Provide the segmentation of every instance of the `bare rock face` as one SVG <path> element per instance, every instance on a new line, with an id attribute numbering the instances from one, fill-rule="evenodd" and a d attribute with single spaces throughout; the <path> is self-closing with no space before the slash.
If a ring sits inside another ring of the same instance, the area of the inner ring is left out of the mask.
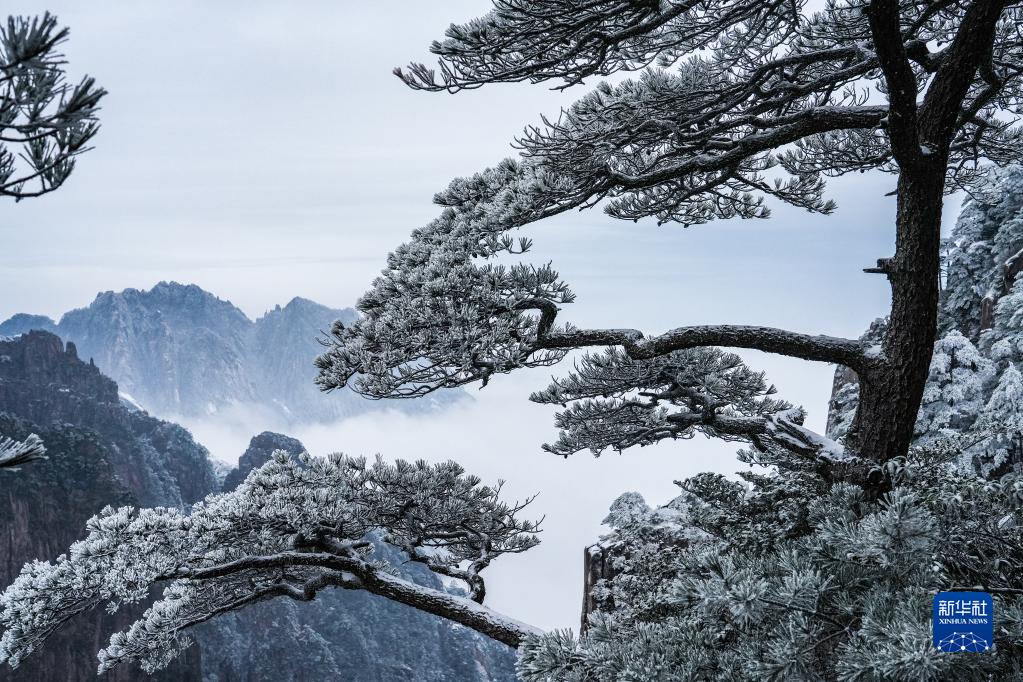
<path id="1" fill-rule="evenodd" d="M 323 349 L 317 339 L 324 337 L 336 319 L 346 323 L 354 322 L 358 315 L 351 309 L 334 309 L 303 298 L 293 298 L 287 305 L 275 307 L 253 323 L 247 337 L 248 366 L 255 379 L 256 396 L 264 400 L 288 423 L 334 420 L 366 412 L 377 407 L 349 390 L 324 394 L 314 383 L 318 371 L 313 363 Z M 418 406 L 407 405 L 403 409 L 420 410 L 426 404 Z"/>
<path id="2" fill-rule="evenodd" d="M 86 403 L 108 404 L 118 402 L 117 385 L 99 372 L 96 366 L 80 362 L 74 343 L 66 345 L 52 333 L 30 332 L 20 338 L 0 341 L 0 375 L 10 397 L 29 398 L 22 408 L 30 413 L 50 414 L 57 408 L 71 416 Z"/>
<path id="3" fill-rule="evenodd" d="M 595 589 L 600 581 L 611 581 L 614 577 L 613 560 L 615 556 L 616 547 L 612 545 L 603 545 L 598 543 L 584 548 L 583 555 L 583 574 L 584 578 L 583 593 L 583 601 L 581 613 L 580 632 L 585 633 L 588 627 L 588 622 L 590 614 L 598 610 L 608 612 L 614 609 L 613 603 L 609 600 L 602 600 L 597 598 Z"/>
<path id="4" fill-rule="evenodd" d="M 248 447 L 239 459 L 238 467 L 230 471 L 225 478 L 222 488 L 225 492 L 233 490 L 253 471 L 269 461 L 274 451 L 282 450 L 292 455 L 297 455 L 304 452 L 305 448 L 301 442 L 295 439 L 284 435 L 271 432 L 264 432 L 252 438 Z"/>
<path id="5" fill-rule="evenodd" d="M 69 342 L 66 347 L 57 336 L 44 332 L 31 332 L 12 340 L 0 341 L 0 411 L 43 426 L 58 422 L 93 430 L 111 451 L 110 466 L 143 506 L 167 505 L 180 506 L 191 504 L 218 489 L 206 449 L 196 443 L 185 429 L 124 406 L 120 400 L 117 384 L 101 373 L 97 367 L 78 358 L 74 344 Z"/>
<path id="6" fill-rule="evenodd" d="M 179 506 L 192 503 L 213 491 L 215 482 L 206 450 L 194 442 L 184 429 L 121 406 L 116 385 L 93 365 L 80 361 L 72 344 L 65 345 L 51 333 L 32 332 L 12 340 L 0 341 L 0 433 L 20 440 L 34 431 L 44 440 L 50 458 L 0 473 L 0 585 L 10 584 L 26 562 L 35 559 L 52 560 L 84 535 L 85 521 L 108 505 L 156 505 Z M 63 681 L 96 679 L 96 653 L 113 632 L 127 627 L 145 608 L 141 606 L 110 615 L 101 610 L 75 618 L 15 671 L 0 667 L 0 680 Z M 199 651 L 192 651 L 155 679 L 162 680 L 200 679 Z M 109 673 L 104 680 L 136 680 L 145 677 L 139 669 L 127 668 Z"/>

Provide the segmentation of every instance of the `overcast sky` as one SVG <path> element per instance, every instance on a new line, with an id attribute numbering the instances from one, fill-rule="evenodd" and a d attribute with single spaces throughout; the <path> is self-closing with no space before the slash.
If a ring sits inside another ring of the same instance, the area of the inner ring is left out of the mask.
<path id="1" fill-rule="evenodd" d="M 340 308 L 353 304 L 382 266 L 387 252 L 438 212 L 430 198 L 455 175 L 471 173 L 510 154 L 509 141 L 526 125 L 578 97 L 593 83 L 561 94 L 541 86 L 503 85 L 456 95 L 411 92 L 389 73 L 392 67 L 428 57 L 427 47 L 451 21 L 463 21 L 486 10 L 486 0 L 267 2 L 41 2 L 14 0 L 4 4 L 9 13 L 53 11 L 73 30 L 66 50 L 74 77 L 89 73 L 111 92 L 103 102 L 102 131 L 65 188 L 45 198 L 0 207 L 0 320 L 16 312 L 58 314 L 88 304 L 99 291 L 149 287 L 163 279 L 196 284 L 236 304 L 253 317 L 298 295 Z M 579 296 L 564 316 L 578 325 L 632 327 L 653 333 L 686 323 L 749 323 L 855 337 L 887 307 L 886 281 L 860 271 L 893 251 L 891 177 L 868 174 L 831 183 L 840 210 L 827 218 L 779 206 L 769 221 L 721 222 L 690 229 L 613 221 L 597 210 L 555 218 L 529 229 L 537 258 L 551 261 Z M 506 478 L 513 495 L 540 491 L 535 513 L 547 515 L 542 546 L 493 567 L 487 597 L 495 608 L 542 627 L 576 627 L 581 599 L 581 549 L 595 538 L 607 507 L 619 492 L 638 489 L 652 503 L 670 498 L 674 481 L 702 470 L 734 472 L 733 446 L 693 440 L 596 459 L 581 455 L 566 461 L 540 452 L 538 445 L 553 436 L 550 409 L 526 402 L 529 391 L 544 386 L 548 370 L 507 377 L 449 414 L 424 420 L 383 414 L 295 432 L 316 455 L 332 450 L 398 457 L 453 458 L 486 478 Z M 822 429 L 833 368 L 749 353 L 743 355 L 767 372 L 784 397 L 809 409 L 810 425 Z M 220 458 L 236 458 L 260 424 L 208 422 L 187 424 Z"/>

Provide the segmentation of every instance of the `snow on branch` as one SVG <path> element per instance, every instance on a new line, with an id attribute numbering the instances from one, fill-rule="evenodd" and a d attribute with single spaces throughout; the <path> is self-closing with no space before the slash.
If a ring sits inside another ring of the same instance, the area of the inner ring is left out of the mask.
<path id="1" fill-rule="evenodd" d="M 636 360 L 620 349 L 610 349 L 600 354 L 587 354 L 576 363 L 575 371 L 563 379 L 557 379 L 545 390 L 530 397 L 534 402 L 567 405 L 567 409 L 555 415 L 554 423 L 563 431 L 558 441 L 543 448 L 549 452 L 566 456 L 584 449 L 597 455 L 607 448 L 620 451 L 633 446 L 651 445 L 665 439 L 689 439 L 699 433 L 728 440 L 748 441 L 751 434 L 762 433 L 765 415 L 792 408 L 788 403 L 770 398 L 775 390 L 764 381 L 763 373 L 753 371 L 736 355 L 712 347 L 675 352 L 647 360 Z"/>
<path id="2" fill-rule="evenodd" d="M 564 88 L 582 81 L 586 77 L 646 66 L 660 56 L 664 64 L 681 54 L 710 47 L 728 30 L 750 20 L 748 41 L 755 44 L 758 38 L 788 33 L 799 18 L 794 12 L 796 5 L 761 1 L 708 3 L 685 0 L 634 2 L 611 0 L 581 3 L 570 0 L 495 0 L 491 13 L 463 25 L 453 25 L 447 30 L 446 41 L 432 43 L 431 51 L 440 57 L 439 74 L 422 64 L 410 64 L 407 72 L 395 71 L 409 86 L 420 89 L 457 91 L 495 82 L 562 80 Z"/>
<path id="3" fill-rule="evenodd" d="M 563 457 L 586 449 L 597 455 L 608 448 L 620 451 L 630 447 L 650 445 L 665 439 L 689 439 L 698 433 L 727 440 L 748 443 L 760 453 L 760 462 L 785 465 L 793 460 L 826 460 L 830 463 L 849 459 L 841 446 L 803 427 L 803 411 L 772 397 L 776 390 L 765 382 L 763 373 L 749 369 L 738 356 L 713 347 L 678 351 L 639 361 L 620 349 L 612 348 L 598 354 L 586 354 L 566 378 L 556 379 L 550 387 L 531 396 L 532 401 L 566 406 L 555 418 L 561 432 L 557 441 L 543 449 Z M 783 450 L 786 456 L 764 459 Z"/>
<path id="4" fill-rule="evenodd" d="M 46 459 L 46 450 L 41 439 L 35 434 L 31 434 L 23 441 L 17 441 L 7 437 L 0 438 L 0 468 L 14 469 L 25 463 L 40 459 Z"/>
<path id="5" fill-rule="evenodd" d="M 502 254 L 519 253 L 531 247 L 528 240 L 515 241 L 505 232 L 570 207 L 537 201 L 539 196 L 566 196 L 572 189 L 564 180 L 533 164 L 508 161 L 469 178 L 455 180 L 436 200 L 447 207 L 439 218 L 413 233 L 412 239 L 389 255 L 387 268 L 356 305 L 362 316 L 348 327 L 336 324 L 320 358 L 318 384 L 327 390 L 349 385 L 367 397 L 417 397 L 438 389 L 458 386 L 522 367 L 551 365 L 559 361 L 566 353 L 536 348 L 537 336 L 549 332 L 558 306 L 573 301 L 573 293 L 550 266 L 504 265 L 485 262 Z"/>
<path id="6" fill-rule="evenodd" d="M 683 328 L 646 340 L 635 330 L 578 331 L 569 325 L 555 326 L 560 307 L 573 301 L 575 296 L 551 266 L 505 265 L 486 262 L 500 255 L 521 253 L 531 247 L 529 240 L 514 241 L 507 231 L 579 205 L 575 180 L 550 172 L 546 166 L 529 159 L 520 163 L 510 160 L 470 178 L 456 180 L 436 200 L 447 207 L 438 219 L 413 233 L 411 240 L 389 255 L 387 267 L 356 305 L 363 316 L 350 325 L 336 324 L 318 361 L 318 383 L 325 391 L 349 385 L 370 398 L 413 398 L 444 388 L 457 387 L 519 368 L 554 365 L 572 348 L 621 344 L 635 357 L 649 357 L 687 348 L 717 345 L 749 348 L 858 367 L 866 360 L 860 342 L 823 336 L 814 336 L 763 327 L 719 326 Z"/>
<path id="7" fill-rule="evenodd" d="M 635 445 L 649 445 L 665 438 L 690 438 L 697 432 L 732 440 L 748 440 L 751 434 L 764 431 L 765 415 L 789 409 L 789 404 L 770 397 L 776 390 L 765 383 L 763 373 L 750 370 L 738 356 L 713 348 L 701 348 L 674 352 L 647 360 L 634 360 L 623 349 L 613 348 L 597 354 L 588 353 L 576 363 L 574 372 L 530 397 L 535 402 L 569 406 L 556 415 L 556 424 L 561 430 L 560 440 L 544 449 L 565 456 L 587 448 L 596 455 L 608 447 L 619 451 Z"/>
<path id="8" fill-rule="evenodd" d="M 581 83 L 588 77 L 658 65 L 616 86 L 602 84 L 567 110 L 560 121 L 531 128 L 523 144 L 528 152 L 556 158 L 562 167 L 591 174 L 595 169 L 628 185 L 649 187 L 644 193 L 628 194 L 609 208 L 622 218 L 658 214 L 658 219 L 701 222 L 722 209 L 734 215 L 759 216 L 768 211 L 755 195 L 774 195 L 811 210 L 829 211 L 833 205 L 821 199 L 821 177 L 875 168 L 898 171 L 889 141 L 894 136 L 904 160 L 924 154 L 914 129 L 917 92 L 935 94 L 953 87 L 966 91 L 962 106 L 943 115 L 956 128 L 949 152 L 949 191 L 976 184 L 980 177 L 975 162 L 985 157 L 1001 165 L 1020 159 L 1021 130 L 1012 116 L 997 115 L 1000 109 L 1017 114 L 1022 62 L 1014 29 L 1021 17 L 1019 8 L 992 3 L 964 18 L 974 31 L 989 32 L 990 17 L 1004 15 L 993 35 L 994 48 L 980 56 L 974 39 L 952 46 L 963 14 L 961 6 L 904 0 L 832 4 L 813 12 L 806 5 L 743 0 L 640 2 L 601 1 L 582 4 L 564 0 L 495 0 L 493 10 L 484 17 L 448 29 L 446 39 L 430 46 L 439 59 L 438 70 L 416 62 L 394 72 L 413 89 L 454 92 L 494 83 L 558 81 L 560 89 Z M 780 162 L 794 177 L 775 186 L 759 174 Z M 777 155 L 755 156 L 751 147 L 780 150 Z M 709 159 L 731 161 L 712 170 L 702 167 Z M 864 106 L 881 97 L 893 108 Z M 690 193 L 703 196 L 702 202 L 688 202 Z"/>
<path id="9" fill-rule="evenodd" d="M 0 25 L 0 195 L 21 199 L 49 193 L 62 185 L 74 169 L 76 157 L 90 149 L 88 145 L 99 129 L 97 116 L 99 102 L 106 93 L 91 77 L 85 77 L 75 86 L 65 80 L 65 59 L 58 49 L 68 36 L 68 28 L 59 28 L 53 15 L 46 13 L 41 18 L 9 17 L 5 25 Z"/>
<path id="10" fill-rule="evenodd" d="M 87 522 L 88 535 L 54 562 L 32 561 L 0 597 L 0 659 L 15 667 L 66 622 L 83 612 L 103 604 L 112 612 L 123 604 L 144 601 L 154 585 L 166 583 L 162 596 L 128 630 L 115 634 L 100 655 L 100 672 L 128 661 L 137 661 L 149 672 L 162 668 L 190 644 L 187 628 L 258 601 L 282 596 L 306 602 L 327 587 L 364 590 L 456 622 L 513 646 L 537 631 L 481 606 L 484 594 L 481 572 L 501 555 L 526 551 L 537 544 L 538 524 L 516 517 L 530 501 L 512 504 L 500 500 L 500 486 L 486 486 L 452 462 L 432 465 L 422 461 L 386 463 L 334 454 L 327 458 L 291 457 L 279 450 L 271 461 L 253 472 L 237 490 L 208 498 L 189 513 L 176 509 L 107 508 Z M 435 572 L 466 581 L 470 597 L 463 597 L 418 585 L 396 575 L 393 566 L 374 552 L 374 542 L 388 542 Z"/>

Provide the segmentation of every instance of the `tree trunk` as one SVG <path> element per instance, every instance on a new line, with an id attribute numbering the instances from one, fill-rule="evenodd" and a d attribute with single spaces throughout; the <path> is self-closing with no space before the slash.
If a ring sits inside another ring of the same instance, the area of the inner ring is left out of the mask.
<path id="1" fill-rule="evenodd" d="M 860 376 L 860 400 L 851 435 L 863 457 L 880 464 L 894 457 L 905 455 L 909 448 L 927 377 L 935 339 L 939 292 L 940 236 L 945 160 L 941 154 L 933 154 L 918 165 L 901 173 L 898 185 L 896 252 L 887 269 L 892 288 L 892 302 L 889 325 L 883 346 L 883 360 Z"/>

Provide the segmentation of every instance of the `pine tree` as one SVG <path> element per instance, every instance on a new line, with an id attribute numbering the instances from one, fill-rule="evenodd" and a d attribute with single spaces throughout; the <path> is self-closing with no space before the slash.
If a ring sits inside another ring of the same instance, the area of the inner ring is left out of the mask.
<path id="1" fill-rule="evenodd" d="M 636 362 L 706 346 L 745 348 L 845 366 L 859 378 L 857 413 L 844 437 L 849 457 L 836 475 L 883 491 L 885 461 L 905 454 L 910 445 L 936 336 L 940 258 L 940 209 L 944 192 L 977 184 L 988 161 L 1003 165 L 1019 157 L 1021 129 L 1009 122 L 1017 108 L 1019 38 L 1009 27 L 1023 18 L 1017 6 L 979 1 L 945 6 L 902 0 L 831 2 L 812 12 L 806 6 L 729 0 L 713 8 L 677 0 L 633 3 L 556 0 L 496 0 L 490 14 L 464 25 L 453 25 L 431 49 L 439 58 L 438 69 L 415 63 L 395 73 L 414 89 L 454 92 L 506 82 L 551 82 L 565 88 L 614 72 L 641 71 L 635 78 L 598 85 L 555 118 L 530 126 L 517 142 L 522 156 L 453 183 L 435 198 L 444 211 L 388 257 L 386 269 L 357 305 L 363 317 L 349 326 L 337 325 L 320 360 L 319 385 L 326 390 L 348 386 L 373 398 L 408 398 L 493 378 L 520 368 L 555 365 L 575 349 L 619 348 Z M 836 206 L 824 197 L 825 178 L 873 169 L 898 174 L 894 256 L 873 269 L 888 276 L 893 295 L 887 330 L 879 349 L 855 340 L 743 325 L 684 326 L 653 337 L 632 329 L 578 329 L 563 321 L 563 309 L 575 296 L 551 267 L 501 266 L 491 260 L 530 248 L 530 241 L 512 239 L 511 231 L 562 212 L 601 203 L 616 218 L 692 225 L 720 218 L 767 218 L 769 197 L 813 212 L 830 213 Z M 631 421 L 635 411 L 618 411 Z M 822 440 L 821 452 L 835 452 Z"/>
<path id="2" fill-rule="evenodd" d="M 1023 464 L 1023 374 L 1013 365 L 1009 365 L 1000 374 L 996 387 L 978 419 L 978 426 L 985 428 L 989 436 L 977 446 L 972 449 L 974 458 L 973 465 L 987 477 L 992 478 L 1018 468 Z"/>
<path id="3" fill-rule="evenodd" d="M 0 195 L 20 199 L 39 196 L 56 190 L 67 180 L 75 166 L 76 157 L 89 150 L 89 143 L 98 131 L 97 115 L 99 102 L 106 93 L 88 76 L 73 86 L 66 82 L 65 59 L 58 49 L 68 38 L 68 29 L 59 27 L 54 16 L 46 12 L 41 18 L 9 17 L 5 26 L 0 26 Z"/>
<path id="4" fill-rule="evenodd" d="M 990 324 L 994 307 L 1011 286 L 1015 268 L 1023 267 L 1023 260 L 1013 260 L 1023 249 L 1023 167 L 1014 165 L 991 173 L 987 182 L 964 201 L 963 209 L 947 243 L 945 260 L 946 284 L 942 296 L 941 326 L 943 330 L 959 329 L 976 343 Z"/>
<path id="5" fill-rule="evenodd" d="M 1001 407 L 986 408 L 1005 369 L 1014 365 L 1018 371 L 1023 359 L 1023 300 L 1020 277 L 1006 283 L 1006 262 L 1023 243 L 1023 168 L 1014 166 L 990 173 L 987 182 L 966 200 L 945 252 L 948 281 L 939 322 L 946 333 L 937 341 L 915 431 L 916 445 L 947 437 L 958 437 L 962 447 L 963 466 L 985 477 L 997 477 L 1020 464 L 1011 451 L 1012 433 L 1004 439 L 991 437 L 1010 416 L 1011 404 L 1003 401 Z M 829 437 L 840 439 L 852 421 L 858 398 L 858 380 L 846 370 L 838 369 L 829 414 Z M 877 321 L 865 337 L 876 336 Z M 987 316 L 986 328 L 981 330 L 981 318 Z"/>
<path id="6" fill-rule="evenodd" d="M 455 463 L 397 462 L 391 464 L 335 454 L 327 458 L 293 457 L 280 450 L 232 492 L 210 496 L 187 511 L 173 508 L 137 509 L 107 507 L 87 522 L 87 535 L 53 562 L 32 561 L 0 596 L 0 660 L 15 667 L 69 619 L 101 604 L 111 611 L 147 599 L 152 587 L 163 586 L 163 595 L 129 629 L 115 634 L 100 655 L 100 673 L 132 660 L 150 672 L 161 669 L 190 644 L 189 628 L 252 603 L 279 597 L 308 602 L 326 588 L 362 590 L 444 617 L 512 646 L 539 631 L 481 606 L 486 593 L 482 572 L 500 556 L 526 551 L 537 544 L 537 524 L 517 517 L 531 500 L 511 504 L 501 499 L 501 485 L 486 486 Z M 389 563 L 374 552 L 375 540 L 392 545 L 399 560 L 417 562 L 439 575 L 463 582 L 467 597 L 422 586 L 393 574 Z"/>
<path id="7" fill-rule="evenodd" d="M 893 468 L 895 488 L 881 500 L 867 500 L 860 488 L 846 484 L 831 485 L 810 471 L 781 470 L 773 475 L 745 474 L 745 484 L 707 473 L 679 483 L 681 495 L 663 507 L 653 510 L 632 493 L 615 504 L 608 519 L 613 531 L 601 540 L 615 570 L 595 587 L 603 607 L 592 614 L 584 636 L 561 631 L 528 638 L 520 650 L 519 675 L 526 682 L 737 680 L 941 681 L 1018 679 L 1023 670 L 1023 576 L 1014 568 L 1023 558 L 1023 480 L 1014 475 L 992 484 L 960 472 L 956 448 L 937 442 L 914 450 Z M 981 656 L 960 656 L 938 653 L 931 644 L 931 598 L 936 591 L 956 588 L 985 589 L 993 593 L 999 625 L 995 651 Z"/>
<path id="8" fill-rule="evenodd" d="M 527 129 L 519 158 L 450 184 L 436 199 L 444 211 L 388 257 L 387 267 L 358 305 L 364 316 L 348 327 L 336 325 L 319 364 L 322 389 L 350 386 L 373 398 L 412 398 L 530 367 L 554 365 L 576 349 L 595 349 L 534 400 L 561 405 L 559 438 L 547 448 L 558 454 L 624 448 L 703 433 L 744 443 L 743 459 L 758 465 L 736 482 L 708 473 L 680 482 L 680 497 L 655 510 L 634 493 L 619 499 L 608 516 L 613 574 L 600 584 L 585 636 L 539 632 L 484 608 L 483 570 L 499 556 L 535 546 L 537 526 L 516 517 L 526 504 L 509 503 L 455 465 L 388 464 L 338 456 L 294 461 L 282 455 L 253 473 L 236 492 L 210 498 L 191 511 L 107 509 L 89 522 L 87 537 L 54 563 L 31 563 L 0 597 L 0 657 L 15 665 L 67 619 L 96 604 L 136 602 L 159 585 L 164 597 L 101 652 L 104 670 L 133 659 L 157 669 L 182 650 L 189 626 L 271 596 L 307 601 L 324 588 L 363 589 L 448 618 L 520 649 L 519 675 L 531 681 L 730 679 L 940 680 L 1010 679 L 1023 673 L 1022 483 L 1016 471 L 990 482 L 960 469 L 958 436 L 909 449 L 929 376 L 934 389 L 925 430 L 970 428 L 968 411 L 990 403 L 984 392 L 994 367 L 960 331 L 948 331 L 935 366 L 942 194 L 978 182 L 977 162 L 1007 163 L 1019 157 L 1021 132 L 1011 121 L 1020 100 L 1020 8 L 1004 3 L 830 2 L 812 13 L 799 3 L 579 2 L 568 0 L 495 0 L 493 12 L 436 42 L 439 72 L 417 64 L 397 74 L 414 88 L 455 91 L 508 81 L 554 81 L 568 88 L 592 76 L 642 69 L 638 77 L 598 86 L 555 119 Z M 880 343 L 740 325 L 681 327 L 652 338 L 630 329 L 578 329 L 559 317 L 575 296 L 551 266 L 506 265 L 490 260 L 529 249 L 509 232 L 554 214 L 604 201 L 611 216 L 693 224 L 729 217 L 767 218 L 766 197 L 825 214 L 835 208 L 823 195 L 825 178 L 870 168 L 898 174 L 894 257 L 877 264 L 892 284 L 893 306 Z M 856 411 L 842 445 L 803 427 L 803 411 L 776 399 L 762 376 L 716 346 L 746 348 L 841 365 L 859 377 Z M 929 644 L 929 596 L 960 585 L 994 592 L 1003 625 L 995 652 L 977 657 L 939 656 Z M 367 536 L 374 531 L 417 563 L 467 584 L 469 599 L 406 584 L 373 559 Z M 1005 372 L 996 412 L 1015 399 L 1015 384 Z M 983 215 L 973 242 L 992 239 Z M 995 258 L 994 250 L 971 255 L 979 264 Z"/>

